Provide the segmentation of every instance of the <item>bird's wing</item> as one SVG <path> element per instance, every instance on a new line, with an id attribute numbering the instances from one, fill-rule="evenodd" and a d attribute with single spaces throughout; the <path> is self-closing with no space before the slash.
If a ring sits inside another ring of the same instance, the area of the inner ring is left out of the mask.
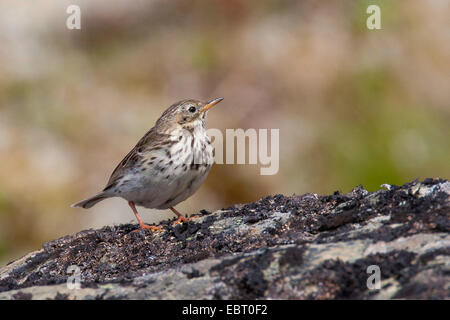
<path id="1" fill-rule="evenodd" d="M 143 159 L 143 153 L 152 149 L 161 148 L 161 144 L 167 136 L 166 134 L 162 134 L 157 132 L 152 128 L 140 139 L 136 145 L 123 159 L 116 167 L 111 175 L 109 180 L 106 186 L 102 191 L 106 191 L 116 185 L 117 182 L 126 174 L 135 168 L 140 164 Z"/>

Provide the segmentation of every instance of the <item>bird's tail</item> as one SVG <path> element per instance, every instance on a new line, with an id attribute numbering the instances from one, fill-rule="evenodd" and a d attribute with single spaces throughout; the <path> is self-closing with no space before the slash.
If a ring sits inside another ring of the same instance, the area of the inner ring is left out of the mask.
<path id="1" fill-rule="evenodd" d="M 81 207 L 86 209 L 90 208 L 96 204 L 97 203 L 105 199 L 110 197 L 102 192 L 101 193 L 79 202 L 71 205 L 71 207 L 75 208 L 76 207 Z"/>

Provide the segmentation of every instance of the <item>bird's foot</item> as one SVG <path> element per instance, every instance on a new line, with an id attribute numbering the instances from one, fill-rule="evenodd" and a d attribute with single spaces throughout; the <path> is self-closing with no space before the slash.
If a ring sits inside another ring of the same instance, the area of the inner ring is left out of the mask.
<path id="1" fill-rule="evenodd" d="M 163 231 L 163 227 L 162 226 L 158 226 L 146 225 L 148 224 L 141 223 L 139 229 L 133 230 L 137 232 L 138 231 L 144 229 L 150 230 L 156 232 L 161 232 Z"/>
<path id="2" fill-rule="evenodd" d="M 177 220 L 176 221 L 172 223 L 172 225 L 176 225 L 181 223 L 191 221 L 191 220 L 199 218 L 201 216 L 192 216 L 188 218 L 187 218 L 183 216 L 179 216 Z"/>
<path id="3" fill-rule="evenodd" d="M 145 224 L 138 214 L 137 210 L 133 201 L 129 201 L 128 203 L 131 208 L 133 211 L 139 223 L 140 227 L 141 228 L 134 231 L 137 231 L 141 229 L 146 229 L 154 231 L 163 231 L 163 227 L 161 226 L 153 226 Z"/>

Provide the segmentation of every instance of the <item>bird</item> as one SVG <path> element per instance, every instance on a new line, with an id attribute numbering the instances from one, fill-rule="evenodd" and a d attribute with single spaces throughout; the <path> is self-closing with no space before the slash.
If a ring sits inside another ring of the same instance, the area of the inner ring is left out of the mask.
<path id="1" fill-rule="evenodd" d="M 135 206 L 156 209 L 170 209 L 178 218 L 175 223 L 186 222 L 193 218 L 187 218 L 173 207 L 188 198 L 196 192 L 205 180 L 213 164 L 213 147 L 209 136 L 206 131 L 206 122 L 208 111 L 224 99 L 219 97 L 205 102 L 193 99 L 187 99 L 176 102 L 166 109 L 154 125 L 138 142 L 115 168 L 103 190 L 91 197 L 76 203 L 72 207 L 90 208 L 99 202 L 112 197 L 121 197 L 127 201 L 139 223 L 140 229 L 149 229 L 153 231 L 162 231 L 162 227 L 144 224 Z"/>

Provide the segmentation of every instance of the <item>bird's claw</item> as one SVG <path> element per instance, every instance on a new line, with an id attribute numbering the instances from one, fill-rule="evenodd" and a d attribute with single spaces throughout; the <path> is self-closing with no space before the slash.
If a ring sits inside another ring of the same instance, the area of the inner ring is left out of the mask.
<path id="1" fill-rule="evenodd" d="M 156 232 L 162 232 L 164 230 L 162 226 L 153 226 L 144 224 L 140 224 L 140 228 L 133 231 L 135 231 L 136 232 L 143 229 L 150 230 Z"/>
<path id="2" fill-rule="evenodd" d="M 194 219 L 196 219 L 200 217 L 201 216 L 192 216 L 188 218 L 181 216 L 176 220 L 176 221 L 172 223 L 172 225 L 176 225 L 184 222 L 188 222 Z"/>

